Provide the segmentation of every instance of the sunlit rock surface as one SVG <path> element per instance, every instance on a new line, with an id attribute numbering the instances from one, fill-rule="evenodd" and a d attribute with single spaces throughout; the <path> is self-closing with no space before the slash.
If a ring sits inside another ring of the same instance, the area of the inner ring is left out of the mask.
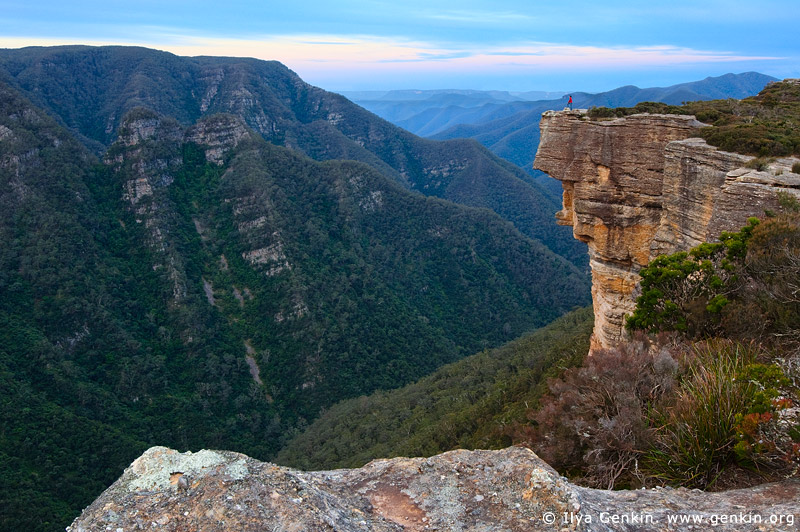
<path id="1" fill-rule="evenodd" d="M 265 463 L 233 452 L 207 450 L 184 454 L 162 447 L 150 448 L 67 529 L 72 532 L 104 530 L 225 531 L 424 531 L 665 530 L 699 529 L 730 530 L 790 530 L 800 517 L 800 482 L 792 481 L 751 489 L 712 494 L 682 489 L 658 489 L 616 492 L 577 487 L 567 482 L 531 451 L 516 447 L 498 451 L 453 451 L 429 458 L 376 460 L 359 469 L 315 472 L 302 472 Z M 736 523 L 721 523 L 721 516 L 736 516 Z"/>

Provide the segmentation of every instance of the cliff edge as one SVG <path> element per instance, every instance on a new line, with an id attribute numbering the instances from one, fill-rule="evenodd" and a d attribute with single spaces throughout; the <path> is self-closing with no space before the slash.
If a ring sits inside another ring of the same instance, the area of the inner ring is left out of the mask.
<path id="1" fill-rule="evenodd" d="M 565 530 L 624 531 L 704 529 L 711 526 L 716 530 L 789 530 L 800 517 L 800 481 L 788 481 L 747 490 L 713 493 L 667 488 L 616 492 L 577 487 L 567 482 L 529 450 L 514 447 L 499 451 L 453 451 L 429 458 L 400 458 L 374 461 L 359 469 L 312 472 L 303 472 L 260 462 L 239 453 L 206 450 L 185 454 L 162 447 L 153 447 L 132 463 L 120 479 L 111 486 L 68 527 L 68 532 L 84 532 L 97 530 L 230 531 L 298 530 L 309 531 L 422 531 L 426 530 L 523 531 Z"/>
<path id="2" fill-rule="evenodd" d="M 563 182 L 563 208 L 556 216 L 558 223 L 572 226 L 575 238 L 588 244 L 592 274 L 592 292 L 595 321 L 592 349 L 614 346 L 624 336 L 624 317 L 633 311 L 638 290 L 639 270 L 657 255 L 689 249 L 705 241 L 716 241 L 723 230 L 739 230 L 750 216 L 762 217 L 766 210 L 778 208 L 778 191 L 800 196 L 800 175 L 790 172 L 795 159 L 777 159 L 761 170 L 744 167 L 753 157 L 720 151 L 695 136 L 698 129 L 705 126 L 690 115 L 637 114 L 611 120 L 591 120 L 585 110 L 543 112 L 541 123 L 541 138 L 534 167 Z"/>

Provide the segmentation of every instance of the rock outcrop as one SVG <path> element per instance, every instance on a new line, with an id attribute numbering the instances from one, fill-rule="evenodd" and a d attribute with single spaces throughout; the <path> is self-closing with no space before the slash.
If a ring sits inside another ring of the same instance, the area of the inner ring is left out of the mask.
<path id="1" fill-rule="evenodd" d="M 263 463 L 238 453 L 208 450 L 182 454 L 164 447 L 150 448 L 68 528 L 68 532 L 150 530 L 194 532 L 288 530 L 307 531 L 453 531 L 648 530 L 714 529 L 719 530 L 791 530 L 800 517 L 800 481 L 788 481 L 748 490 L 714 493 L 665 488 L 616 492 L 577 487 L 569 483 L 526 448 L 510 448 L 499 451 L 453 451 L 430 458 L 401 458 L 374 461 L 359 469 L 315 472 L 303 472 Z"/>
<path id="2" fill-rule="evenodd" d="M 752 157 L 720 151 L 694 136 L 703 125 L 692 116 L 639 114 L 613 120 L 590 120 L 585 111 L 544 112 L 541 123 L 541 138 L 534 166 L 563 182 L 563 209 L 556 216 L 558 223 L 572 226 L 575 238 L 587 243 L 589 248 L 595 321 L 592 349 L 610 347 L 623 337 L 625 316 L 633 311 L 638 288 L 639 270 L 657 255 L 688 249 L 702 242 L 716 240 L 722 230 L 739 230 L 750 216 L 764 216 L 765 210 L 778 208 L 777 191 L 800 195 L 800 176 L 791 172 L 793 159 L 777 160 L 762 172 L 744 167 Z"/>
<path id="3" fill-rule="evenodd" d="M 217 114 L 200 121 L 186 132 L 185 141 L 205 146 L 205 154 L 208 161 L 222 166 L 225 155 L 237 147 L 242 140 L 250 137 L 252 133 L 242 119 L 234 115 Z"/>

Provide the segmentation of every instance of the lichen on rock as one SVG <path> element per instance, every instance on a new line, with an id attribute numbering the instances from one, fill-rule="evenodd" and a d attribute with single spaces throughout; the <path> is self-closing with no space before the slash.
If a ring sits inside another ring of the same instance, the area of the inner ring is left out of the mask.
<path id="1" fill-rule="evenodd" d="M 788 521 L 800 520 L 800 483 L 796 480 L 749 489 L 714 494 L 682 489 L 658 489 L 614 492 L 573 486 L 528 449 L 514 447 L 498 451 L 453 451 L 429 458 L 398 458 L 374 461 L 361 468 L 314 472 L 303 472 L 256 461 L 241 454 L 223 451 L 179 452 L 157 446 L 147 451 L 66 530 L 73 532 L 86 532 L 91 530 L 238 531 L 288 530 L 385 531 L 484 531 L 685 530 L 687 525 L 670 523 L 687 515 L 707 525 L 720 516 L 749 516 L 751 522 L 719 523 L 715 531 L 788 530 Z M 188 478 L 183 489 L 179 479 Z"/>

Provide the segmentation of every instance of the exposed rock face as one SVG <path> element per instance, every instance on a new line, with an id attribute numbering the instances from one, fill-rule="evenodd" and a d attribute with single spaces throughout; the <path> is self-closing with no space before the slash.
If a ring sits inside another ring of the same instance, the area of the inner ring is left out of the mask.
<path id="1" fill-rule="evenodd" d="M 657 255 L 688 249 L 704 241 L 716 240 L 722 230 L 739 230 L 750 216 L 763 216 L 766 209 L 777 209 L 777 191 L 800 194 L 800 176 L 791 172 L 792 159 L 778 160 L 763 172 L 742 168 L 752 157 L 719 151 L 693 136 L 702 125 L 691 116 L 641 114 L 618 119 L 597 121 L 589 120 L 584 111 L 544 112 L 541 123 L 541 139 L 534 166 L 563 182 L 563 210 L 556 215 L 559 224 L 572 225 L 575 238 L 587 243 L 589 248 L 595 321 L 592 349 L 613 346 L 624 335 L 624 317 L 633 311 L 638 288 L 638 271 Z"/>
<path id="2" fill-rule="evenodd" d="M 359 469 L 316 472 L 302 472 L 264 463 L 234 452 L 206 451 L 182 454 L 159 446 L 147 451 L 66 530 L 73 532 L 102 530 L 231 531 L 297 530 L 376 531 L 470 530 L 481 531 L 608 530 L 686 530 L 692 523 L 696 529 L 707 529 L 722 516 L 737 518 L 735 523 L 718 522 L 714 530 L 789 530 L 800 517 L 800 481 L 789 481 L 748 490 L 712 494 L 682 489 L 661 489 L 615 492 L 577 487 L 567 482 L 529 450 L 514 447 L 499 451 L 454 451 L 430 458 L 376 460 Z"/>
<path id="3" fill-rule="evenodd" d="M 167 237 L 172 231 L 171 213 L 174 209 L 169 200 L 169 188 L 183 165 L 181 149 L 185 143 L 194 143 L 203 147 L 207 161 L 221 165 L 225 156 L 244 140 L 255 136 L 240 117 L 222 114 L 209 116 L 199 121 L 185 131 L 175 119 L 162 116 L 150 109 L 136 108 L 124 117 L 119 130 L 119 137 L 106 154 L 105 161 L 114 171 L 125 179 L 122 198 L 129 203 L 136 214 L 136 221 L 147 227 L 150 237 L 150 246 L 160 261 L 153 265 L 154 269 L 165 269 L 173 284 L 173 298 L 176 303 L 184 300 L 187 295 L 186 278 L 183 261 Z M 196 218 L 194 222 L 199 234 L 204 237 L 202 225 Z"/>
<path id="4" fill-rule="evenodd" d="M 222 166 L 224 156 L 238 145 L 241 140 L 250 137 L 251 132 L 242 119 L 234 115 L 218 114 L 210 117 L 198 123 L 187 131 L 185 141 L 206 146 L 206 160 Z"/>
<path id="5" fill-rule="evenodd" d="M 176 120 L 161 116 L 147 108 L 137 108 L 126 114 L 120 127 L 118 141 L 106 152 L 105 161 L 117 175 L 124 179 L 123 200 L 128 202 L 136 217 L 136 222 L 144 225 L 149 235 L 149 244 L 155 255 L 154 270 L 164 269 L 172 284 L 172 294 L 175 304 L 186 299 L 187 289 L 183 261 L 168 240 L 170 229 L 168 220 L 170 211 L 168 190 L 182 166 L 181 148 L 184 132 Z"/>

